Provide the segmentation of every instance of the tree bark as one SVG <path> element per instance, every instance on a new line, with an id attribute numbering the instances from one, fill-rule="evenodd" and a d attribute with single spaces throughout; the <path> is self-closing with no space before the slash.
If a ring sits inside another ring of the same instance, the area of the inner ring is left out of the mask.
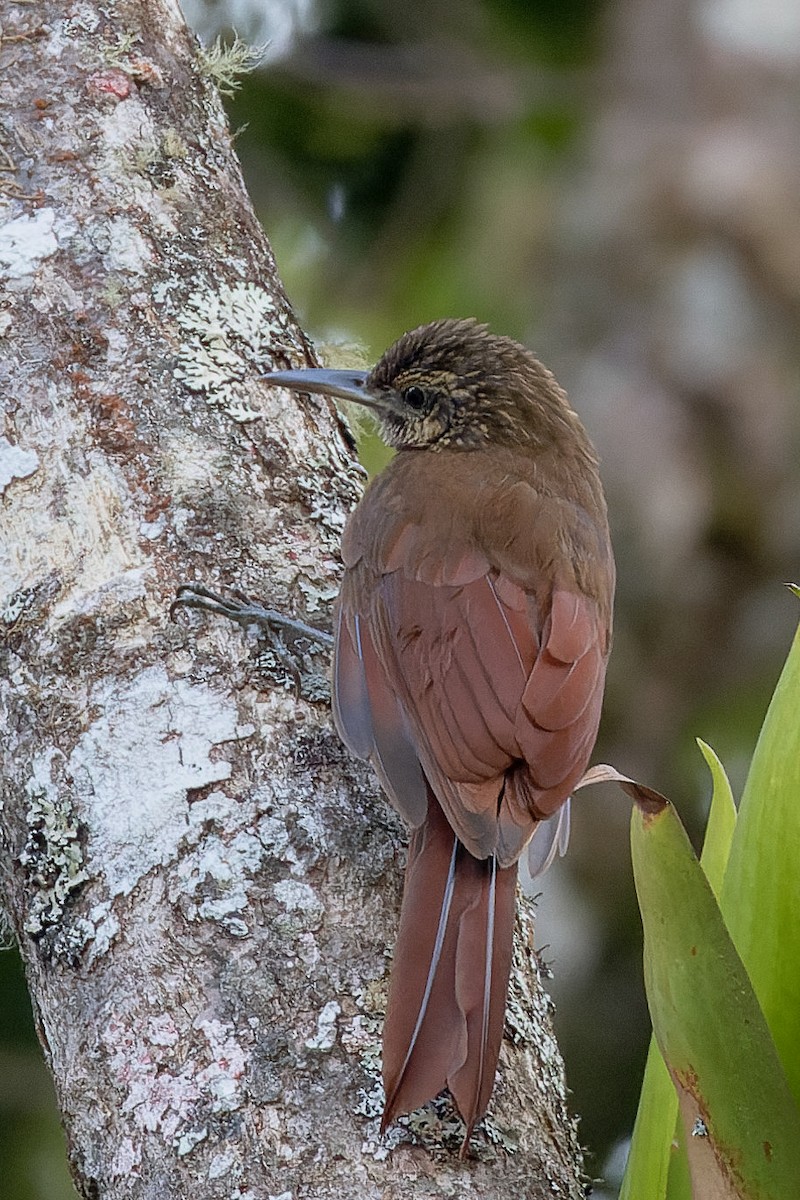
<path id="1" fill-rule="evenodd" d="M 487 1134 L 468 1163 L 455 1158 L 460 1133 L 444 1102 L 379 1138 L 379 1052 L 387 967 L 401 889 L 403 831 L 364 767 L 344 754 L 329 721 L 324 650 L 297 643 L 303 666 L 300 695 L 283 653 L 211 616 L 168 618 L 176 584 L 190 580 L 240 589 L 323 626 L 338 584 L 338 536 L 362 485 L 350 436 L 333 408 L 319 398 L 300 403 L 259 383 L 259 367 L 314 363 L 313 353 L 284 296 L 269 248 L 248 203 L 218 96 L 176 5 L 167 0 L 9 5 L 1 33 L 2 157 L 0 164 L 4 427 L 0 436 L 0 735 L 4 898 L 24 956 L 42 1046 L 55 1078 L 76 1186 L 85 1197 L 239 1197 L 583 1196 L 575 1128 L 566 1111 L 563 1072 L 533 954 L 530 912 L 521 913 L 507 1033 Z"/>

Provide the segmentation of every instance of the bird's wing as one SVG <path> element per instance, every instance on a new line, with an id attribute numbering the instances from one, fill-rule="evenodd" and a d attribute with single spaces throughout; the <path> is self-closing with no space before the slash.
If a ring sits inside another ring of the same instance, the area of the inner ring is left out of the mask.
<path id="1" fill-rule="evenodd" d="M 557 584 L 552 590 L 522 586 L 490 563 L 484 552 L 452 541 L 445 557 L 433 555 L 419 527 L 409 522 L 394 534 L 378 573 L 355 557 L 342 591 L 334 689 L 336 717 L 343 738 L 355 753 L 371 758 L 393 803 L 412 825 L 419 826 L 425 815 L 424 771 L 457 836 L 477 858 L 495 854 L 502 866 L 517 860 L 538 823 L 556 812 L 585 768 L 597 731 L 609 635 L 593 598 Z M 370 571 L 369 587 L 359 584 L 359 570 Z"/>

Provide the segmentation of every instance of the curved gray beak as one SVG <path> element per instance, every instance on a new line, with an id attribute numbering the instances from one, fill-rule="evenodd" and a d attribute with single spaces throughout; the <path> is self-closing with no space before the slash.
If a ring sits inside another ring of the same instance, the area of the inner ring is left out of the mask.
<path id="1" fill-rule="evenodd" d="M 296 370 L 266 372 L 263 377 L 269 384 L 308 393 L 320 393 L 354 402 L 372 408 L 380 407 L 379 402 L 365 390 L 365 383 L 369 372 L 356 370 L 300 369 Z"/>

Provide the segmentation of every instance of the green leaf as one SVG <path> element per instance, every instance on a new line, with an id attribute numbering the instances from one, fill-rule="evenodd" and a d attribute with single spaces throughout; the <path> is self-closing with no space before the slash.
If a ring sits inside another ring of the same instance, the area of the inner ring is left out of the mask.
<path id="1" fill-rule="evenodd" d="M 645 980 L 655 1035 L 680 1096 L 684 1128 L 696 1134 L 686 1138 L 695 1195 L 740 1200 L 783 1200 L 800 1195 L 800 1119 L 768 1029 L 742 963 L 733 946 L 711 888 L 672 807 L 642 809 L 638 804 L 632 818 L 633 869 L 645 934 Z"/>
<path id="2" fill-rule="evenodd" d="M 637 1114 L 619 1200 L 682 1200 L 690 1195 L 685 1166 L 679 1162 L 685 1157 L 677 1144 L 676 1125 L 678 1118 L 678 1102 L 676 1092 L 655 1040 L 651 1039 Z M 698 745 L 711 771 L 713 791 L 701 862 L 715 895 L 720 890 L 736 820 L 736 810 L 729 782 L 719 758 L 707 744 L 698 739 Z"/>
<path id="3" fill-rule="evenodd" d="M 800 1104 L 800 634 L 799 630 L 776 688 L 755 751 L 743 796 L 722 893 L 721 906 L 730 932 L 750 976 L 796 1101 Z M 800 1182 L 793 1194 L 800 1197 Z"/>
<path id="4" fill-rule="evenodd" d="M 692 1183 L 690 1173 L 686 1133 L 679 1117 L 675 1127 L 675 1140 L 673 1144 L 673 1152 L 670 1159 L 670 1167 L 667 1188 L 667 1200 L 692 1200 Z M 677 1109 L 677 1095 L 676 1097 L 676 1111 Z"/>
<path id="5" fill-rule="evenodd" d="M 711 772 L 713 785 L 712 798 L 700 862 L 715 896 L 719 899 L 730 854 L 737 818 L 736 808 L 730 784 L 723 766 L 715 751 L 698 737 L 697 744 Z"/>
<path id="6" fill-rule="evenodd" d="M 633 1133 L 619 1200 L 665 1200 L 675 1128 L 678 1114 L 678 1104 L 675 1089 L 655 1040 L 651 1038 Z"/>

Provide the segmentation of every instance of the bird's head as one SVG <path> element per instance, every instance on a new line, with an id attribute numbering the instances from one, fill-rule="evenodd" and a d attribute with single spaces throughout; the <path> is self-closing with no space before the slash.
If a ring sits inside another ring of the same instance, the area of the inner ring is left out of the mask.
<path id="1" fill-rule="evenodd" d="M 528 349 L 507 337 L 495 335 L 473 319 L 442 319 L 412 330 L 396 341 L 369 372 L 319 369 L 271 372 L 264 376 L 269 382 L 301 391 L 323 393 L 360 404 L 372 410 L 385 442 L 398 449 L 419 448 L 475 449 L 489 445 L 541 448 L 583 429 L 556 380 Z"/>

